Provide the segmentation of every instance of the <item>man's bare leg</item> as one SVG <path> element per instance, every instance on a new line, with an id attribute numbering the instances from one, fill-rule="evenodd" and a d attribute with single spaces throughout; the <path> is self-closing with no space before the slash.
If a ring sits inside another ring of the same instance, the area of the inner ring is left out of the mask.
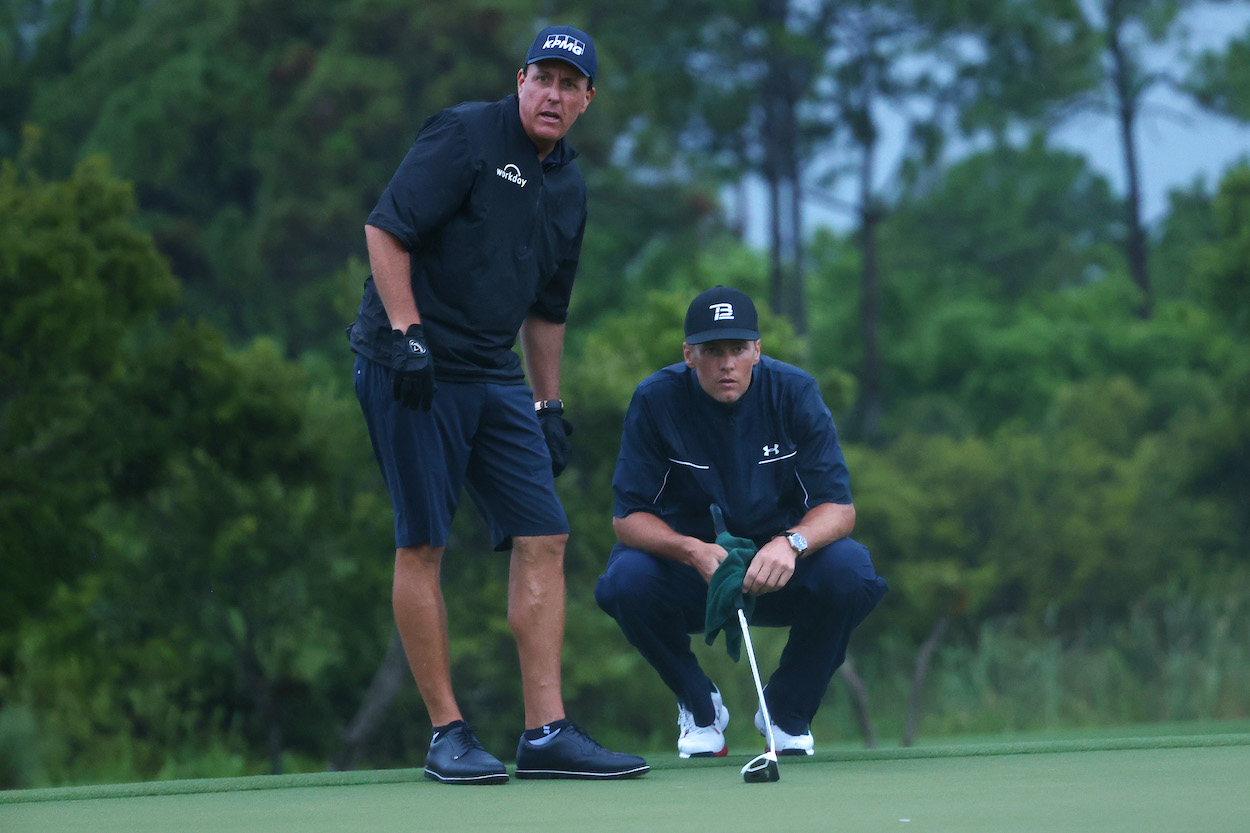
<path id="1" fill-rule="evenodd" d="M 517 643 L 522 679 L 526 729 L 534 729 L 565 717 L 561 688 L 561 659 L 565 620 L 565 589 L 563 563 L 567 535 L 514 538 L 509 580 L 508 621 Z"/>
<path id="2" fill-rule="evenodd" d="M 410 667 L 433 726 L 442 726 L 463 718 L 451 687 L 449 637 L 445 602 L 441 593 L 440 576 L 443 547 L 421 546 L 397 549 L 394 574 L 392 599 L 395 619 Z"/>

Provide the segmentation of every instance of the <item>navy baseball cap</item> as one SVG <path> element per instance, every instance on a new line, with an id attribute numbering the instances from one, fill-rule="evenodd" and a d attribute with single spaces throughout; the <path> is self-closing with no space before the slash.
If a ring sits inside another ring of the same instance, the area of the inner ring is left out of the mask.
<path id="1" fill-rule="evenodd" d="M 525 66 L 544 59 L 560 59 L 572 65 L 592 81 L 597 73 L 597 63 L 595 47 L 590 36 L 580 30 L 570 26 L 551 26 L 542 30 L 537 36 L 530 47 L 525 60 Z"/>
<path id="2" fill-rule="evenodd" d="M 685 319 L 685 342 L 692 345 L 717 340 L 759 340 L 758 318 L 756 309 L 750 297 L 741 291 L 730 287 L 718 286 L 700 293 L 690 304 Z"/>

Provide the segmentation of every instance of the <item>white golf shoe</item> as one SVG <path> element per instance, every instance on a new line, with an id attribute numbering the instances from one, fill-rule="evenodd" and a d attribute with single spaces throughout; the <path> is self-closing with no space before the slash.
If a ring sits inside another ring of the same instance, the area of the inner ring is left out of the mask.
<path id="1" fill-rule="evenodd" d="M 809 730 L 800 735 L 792 735 L 786 732 L 773 723 L 772 727 L 772 733 L 776 746 L 775 753 L 779 756 L 814 755 L 814 738 Z M 762 711 L 757 710 L 754 721 L 756 728 L 765 739 L 767 747 L 768 734 L 765 727 Z"/>
<path id="2" fill-rule="evenodd" d="M 724 735 L 724 731 L 729 721 L 729 713 L 723 702 L 722 697 L 718 689 L 713 688 L 712 701 L 716 714 L 713 725 L 702 727 L 696 725 L 693 713 L 680 704 L 678 718 L 679 731 L 678 748 L 680 758 L 701 757 L 719 757 L 727 755 L 727 746 Z"/>

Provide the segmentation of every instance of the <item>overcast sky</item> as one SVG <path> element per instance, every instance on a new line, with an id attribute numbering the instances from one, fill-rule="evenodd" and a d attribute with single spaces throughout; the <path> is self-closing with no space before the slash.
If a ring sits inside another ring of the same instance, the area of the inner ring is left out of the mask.
<path id="1" fill-rule="evenodd" d="M 1169 190 L 1189 186 L 1198 176 L 1204 179 L 1208 189 L 1214 188 L 1227 168 L 1239 160 L 1250 160 L 1250 125 L 1205 113 L 1178 95 L 1157 88 L 1148 96 L 1148 108 L 1139 121 L 1137 133 L 1144 219 L 1150 224 L 1166 214 Z M 1107 178 L 1116 192 L 1123 195 L 1125 179 L 1117 124 L 1106 115 L 1089 115 L 1074 119 L 1051 137 L 1056 144 L 1086 155 L 1092 166 Z M 1220 6 L 1208 5 L 1185 18 L 1189 34 L 1188 43 L 1192 51 L 1219 47 L 1250 29 L 1250 2 L 1238 2 Z M 766 246 L 766 203 L 763 189 L 757 181 L 748 189 L 747 236 L 752 245 Z M 805 206 L 807 227 L 832 227 L 846 232 L 854 221 L 848 213 L 830 210 L 819 203 Z M 893 173 L 892 152 L 897 152 L 897 142 L 883 142 L 882 165 L 883 177 Z M 847 183 L 846 198 L 853 196 L 853 185 Z M 1175 56 L 1174 49 L 1165 54 Z"/>
<path id="2" fill-rule="evenodd" d="M 1191 184 L 1196 177 L 1202 176 L 1210 189 L 1217 184 L 1228 167 L 1239 159 L 1250 158 L 1250 125 L 1207 114 L 1175 94 L 1156 88 L 1148 98 L 1149 108 L 1139 123 L 1137 136 L 1145 218 L 1150 223 L 1166 213 L 1168 190 Z M 1109 179 L 1116 191 L 1123 194 L 1125 179 L 1116 125 L 1111 118 L 1090 116 L 1076 119 L 1054 137 L 1057 142 L 1085 154 L 1094 166 Z M 1191 50 L 1221 48 L 1232 38 L 1244 33 L 1250 25 L 1250 3 L 1237 3 L 1218 8 L 1211 5 L 1187 18 Z"/>

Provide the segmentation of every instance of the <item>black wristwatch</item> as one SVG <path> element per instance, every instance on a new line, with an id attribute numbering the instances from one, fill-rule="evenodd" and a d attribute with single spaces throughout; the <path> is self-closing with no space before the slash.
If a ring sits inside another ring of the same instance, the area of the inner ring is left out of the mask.
<path id="1" fill-rule="evenodd" d="M 800 558 L 804 556 L 808 548 L 808 543 L 805 537 L 800 533 L 796 531 L 789 531 L 784 534 L 787 540 L 796 553 L 796 556 Z"/>
<path id="2" fill-rule="evenodd" d="M 563 412 L 563 404 L 561 399 L 551 399 L 549 400 L 539 400 L 534 402 L 535 412 L 540 413 L 550 409 L 554 409 Z"/>

